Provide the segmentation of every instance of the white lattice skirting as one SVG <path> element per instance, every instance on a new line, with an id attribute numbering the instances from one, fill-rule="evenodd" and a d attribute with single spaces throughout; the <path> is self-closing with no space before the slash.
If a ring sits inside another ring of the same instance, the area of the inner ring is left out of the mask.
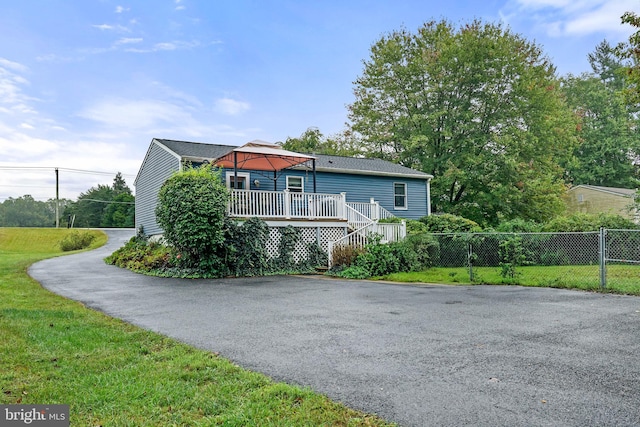
<path id="1" fill-rule="evenodd" d="M 295 227 L 300 232 L 300 236 L 295 248 L 293 256 L 295 261 L 298 262 L 308 257 L 308 245 L 311 243 L 317 243 L 321 247 L 323 251 L 328 252 L 328 242 L 337 240 L 345 236 L 346 232 L 345 227 L 319 227 Z M 281 235 L 281 229 L 285 227 L 279 227 L 269 226 L 269 239 L 266 245 L 267 251 L 270 258 L 275 258 L 278 254 Z"/>

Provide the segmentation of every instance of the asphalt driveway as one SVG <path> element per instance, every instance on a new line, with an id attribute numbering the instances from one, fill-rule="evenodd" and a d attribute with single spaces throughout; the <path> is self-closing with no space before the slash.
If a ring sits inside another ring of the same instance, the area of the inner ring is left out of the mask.
<path id="1" fill-rule="evenodd" d="M 499 286 L 414 286 L 290 276 L 213 280 L 162 279 L 139 275 L 103 263 L 102 259 L 126 242 L 133 231 L 109 231 L 109 244 L 95 251 L 41 261 L 31 267 L 28 273 L 52 291 L 129 322 L 207 350 L 214 351 L 244 367 L 267 374 L 277 380 L 307 386 L 345 404 L 408 426 L 474 425 L 479 426 L 640 426 L 640 297 L 593 294 L 575 291 Z"/>

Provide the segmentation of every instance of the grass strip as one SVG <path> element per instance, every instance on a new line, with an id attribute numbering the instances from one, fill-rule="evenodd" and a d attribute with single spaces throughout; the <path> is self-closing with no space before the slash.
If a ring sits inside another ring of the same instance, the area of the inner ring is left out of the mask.
<path id="1" fill-rule="evenodd" d="M 199 350 L 158 334 L 152 333 L 86 308 L 81 304 L 58 296 L 44 289 L 26 274 L 28 266 L 38 260 L 61 255 L 59 243 L 69 231 L 65 229 L 22 229 L 0 228 L 0 404 L 70 404 L 71 426 L 198 426 L 202 425 L 251 426 L 381 426 L 392 425 L 377 417 L 350 409 L 308 389 L 275 382 L 261 374 L 250 372 L 213 353 Z M 92 248 L 106 243 L 106 234 L 96 231 Z"/>
<path id="2" fill-rule="evenodd" d="M 401 273 L 390 274 L 379 278 L 383 280 L 413 283 L 430 283 L 468 285 L 474 284 L 511 285 L 573 289 L 588 291 L 600 291 L 599 265 L 568 265 L 566 266 L 524 266 L 516 268 L 516 276 L 512 278 L 505 278 L 500 275 L 500 268 L 494 267 L 473 267 L 473 274 L 475 280 L 471 281 L 468 267 L 435 267 L 421 272 Z M 607 265 L 607 284 L 605 292 L 633 295 L 640 295 L 640 265 Z"/>

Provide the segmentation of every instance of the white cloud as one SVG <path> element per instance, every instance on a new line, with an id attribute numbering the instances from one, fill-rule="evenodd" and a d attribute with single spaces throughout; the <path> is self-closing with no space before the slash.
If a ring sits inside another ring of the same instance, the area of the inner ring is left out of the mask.
<path id="1" fill-rule="evenodd" d="M 624 12 L 639 10 L 638 0 L 512 0 L 501 12 L 502 17 L 507 21 L 519 19 L 525 16 L 534 21 L 536 26 L 551 36 L 559 37 L 564 36 L 581 36 L 597 33 L 616 36 L 631 34 L 630 26 L 622 26 L 620 18 Z"/>
<path id="2" fill-rule="evenodd" d="M 99 25 L 93 25 L 93 27 L 102 30 L 111 30 L 115 28 L 111 25 L 105 24 L 101 24 Z"/>
<path id="3" fill-rule="evenodd" d="M 102 31 L 110 31 L 123 32 L 127 33 L 132 31 L 130 29 L 121 25 L 99 24 L 95 24 L 91 26 L 98 29 Z"/>
<path id="4" fill-rule="evenodd" d="M 40 62 L 68 62 L 77 61 L 81 59 L 82 58 L 76 58 L 64 56 L 62 56 L 55 54 L 45 54 L 36 57 L 36 60 Z"/>
<path id="5" fill-rule="evenodd" d="M 609 2 L 601 5 L 590 11 L 585 11 L 574 18 L 567 21 L 565 27 L 566 34 L 589 34 L 595 32 L 608 32 L 629 33 L 629 27 L 622 26 L 620 17 L 623 13 L 632 9 L 630 2 L 620 1 L 615 2 Z"/>
<path id="6" fill-rule="evenodd" d="M 152 127 L 164 122 L 166 123 L 179 122 L 189 118 L 189 114 L 183 109 L 176 105 L 164 101 L 156 100 L 132 100 L 115 98 L 103 101 L 95 105 L 89 107 L 79 113 L 80 117 L 101 123 L 114 129 L 140 129 Z"/>
<path id="7" fill-rule="evenodd" d="M 29 106 L 29 103 L 34 100 L 23 92 L 22 88 L 29 85 L 29 81 L 17 73 L 20 72 L 25 72 L 29 69 L 21 64 L 0 58 L 0 105 L 2 105 L 2 112 L 7 113 L 25 113 L 29 114 L 34 112 L 33 108 Z"/>
<path id="8" fill-rule="evenodd" d="M 216 111 L 228 115 L 238 115 L 247 111 L 250 109 L 250 104 L 246 102 L 240 101 L 235 100 L 230 98 L 223 98 L 216 100 L 215 105 Z"/>
<path id="9" fill-rule="evenodd" d="M 135 44 L 143 42 L 143 38 L 121 38 L 115 42 L 115 45 L 124 45 Z"/>
<path id="10" fill-rule="evenodd" d="M 119 14 L 130 10 L 130 8 L 126 8 L 122 6 L 116 6 L 115 13 Z"/>
<path id="11" fill-rule="evenodd" d="M 251 134 L 254 130 L 239 129 L 223 124 L 211 124 L 208 119 L 209 113 L 203 110 L 202 104 L 194 97 L 159 86 L 167 99 L 154 99 L 136 100 L 120 98 L 112 98 L 88 107 L 77 114 L 81 117 L 98 123 L 106 130 L 100 133 L 96 130 L 90 137 L 94 139 L 109 140 L 120 140 L 130 138 L 134 135 L 147 134 L 149 138 L 157 136 L 180 139 L 189 138 L 204 139 L 211 142 L 213 138 L 224 136 L 244 137 Z M 226 104 L 226 114 L 237 114 L 241 110 L 248 110 L 248 104 L 235 101 Z"/>
<path id="12" fill-rule="evenodd" d="M 193 41 L 189 42 L 185 41 L 174 41 L 170 42 L 160 42 L 155 44 L 148 48 L 128 48 L 124 50 L 128 52 L 139 53 L 150 53 L 154 52 L 165 51 L 186 50 L 201 46 L 201 43 L 197 41 Z"/>
<path id="13" fill-rule="evenodd" d="M 41 138 L 33 137 L 25 133 L 19 132 L 3 126 L 8 132 L 0 136 L 0 154 L 4 161 L 19 161 L 21 162 L 34 156 L 43 156 L 55 153 L 56 149 L 59 146 L 54 142 L 50 140 Z"/>
<path id="14" fill-rule="evenodd" d="M 13 71 L 19 72 L 23 72 L 23 73 L 28 71 L 28 67 L 25 66 L 16 62 L 11 61 L 0 57 L 0 67 L 12 70 Z"/>

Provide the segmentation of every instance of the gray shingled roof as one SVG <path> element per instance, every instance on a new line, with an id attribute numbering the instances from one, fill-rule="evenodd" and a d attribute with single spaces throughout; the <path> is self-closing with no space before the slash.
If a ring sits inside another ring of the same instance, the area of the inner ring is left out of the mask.
<path id="1" fill-rule="evenodd" d="M 316 168 L 318 171 L 362 174 L 385 175 L 395 176 L 400 175 L 426 179 L 432 176 L 431 175 L 387 161 L 379 159 L 361 158 L 329 155 L 313 154 L 308 154 L 316 157 Z M 211 144 L 194 142 L 160 139 L 156 138 L 155 140 L 162 144 L 181 157 L 189 158 L 217 159 L 238 147 L 227 145 Z"/>
<path id="2" fill-rule="evenodd" d="M 172 140 L 155 138 L 155 140 L 168 148 L 181 157 L 186 158 L 193 158 L 216 159 L 223 156 L 237 147 L 233 146 L 225 145 L 203 143 Z"/>
<path id="3" fill-rule="evenodd" d="M 334 171 L 371 172 L 383 174 L 388 174 L 413 175 L 417 177 L 422 177 L 427 178 L 431 175 L 381 159 L 351 157 L 328 155 L 313 155 L 317 158 L 316 165 L 317 170 L 328 171 Z"/>
<path id="4" fill-rule="evenodd" d="M 583 184 L 571 188 L 570 191 L 574 191 L 580 188 L 585 188 L 611 193 L 618 194 L 624 196 L 632 196 L 636 194 L 637 190 L 635 189 L 630 189 L 614 187 L 597 186 L 591 185 Z"/>

